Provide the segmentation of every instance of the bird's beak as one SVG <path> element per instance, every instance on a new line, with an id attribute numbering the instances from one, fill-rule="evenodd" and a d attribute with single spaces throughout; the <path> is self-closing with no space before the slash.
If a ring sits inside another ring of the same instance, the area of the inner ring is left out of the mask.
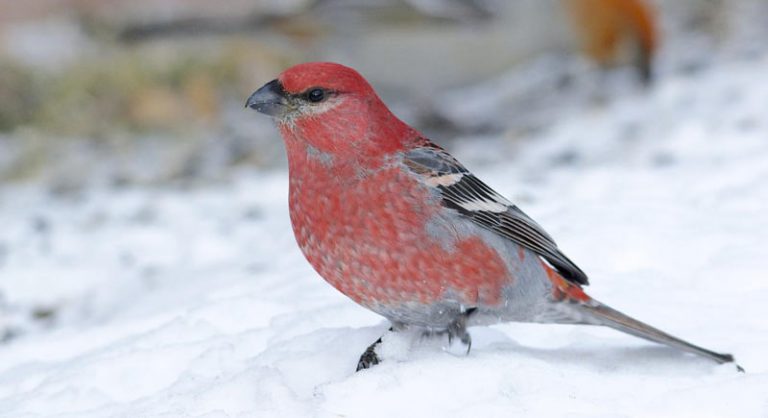
<path id="1" fill-rule="evenodd" d="M 286 93 L 281 83 L 275 79 L 261 87 L 248 98 L 245 106 L 253 109 L 261 113 L 274 117 L 281 117 L 287 109 L 288 105 L 286 98 Z"/>

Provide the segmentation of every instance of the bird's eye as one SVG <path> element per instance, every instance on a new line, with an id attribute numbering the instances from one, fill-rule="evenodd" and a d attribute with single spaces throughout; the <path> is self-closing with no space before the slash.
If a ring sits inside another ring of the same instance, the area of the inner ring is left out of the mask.
<path id="1" fill-rule="evenodd" d="M 320 88 L 316 88 L 311 90 L 307 93 L 307 99 L 311 102 L 316 103 L 320 102 L 324 100 L 326 96 L 326 94 L 324 90 Z"/>

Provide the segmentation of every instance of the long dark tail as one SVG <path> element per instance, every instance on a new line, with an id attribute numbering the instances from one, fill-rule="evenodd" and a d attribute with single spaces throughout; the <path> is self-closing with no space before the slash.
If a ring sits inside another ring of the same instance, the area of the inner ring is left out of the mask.
<path id="1" fill-rule="evenodd" d="M 676 348 L 680 350 L 708 358 L 720 364 L 734 362 L 734 357 L 730 354 L 721 354 L 695 345 L 675 337 L 630 317 L 595 300 L 591 300 L 590 302 L 577 305 L 580 312 L 589 319 L 585 322 L 608 326 L 631 335 L 658 343 Z M 745 371 L 738 365 L 736 365 L 739 371 Z"/>

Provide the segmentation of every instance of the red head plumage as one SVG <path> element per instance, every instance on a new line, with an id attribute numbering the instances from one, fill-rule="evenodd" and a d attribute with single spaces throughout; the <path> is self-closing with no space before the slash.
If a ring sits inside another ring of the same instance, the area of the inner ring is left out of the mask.
<path id="1" fill-rule="evenodd" d="M 290 152 L 292 147 L 291 142 L 296 141 L 312 147 L 316 150 L 334 156 L 339 160 L 353 159 L 362 164 L 375 163 L 388 153 L 399 150 L 421 135 L 393 115 L 366 80 L 355 70 L 337 63 L 317 62 L 300 64 L 286 70 L 275 80 L 267 84 L 249 98 L 248 106 L 274 117 L 277 121 Z"/>
<path id="2" fill-rule="evenodd" d="M 337 63 L 325 62 L 312 62 L 295 65 L 286 70 L 279 75 L 278 79 L 286 91 L 291 94 L 300 94 L 313 87 L 322 87 L 334 91 L 365 96 L 377 95 L 368 82 L 355 70 Z"/>

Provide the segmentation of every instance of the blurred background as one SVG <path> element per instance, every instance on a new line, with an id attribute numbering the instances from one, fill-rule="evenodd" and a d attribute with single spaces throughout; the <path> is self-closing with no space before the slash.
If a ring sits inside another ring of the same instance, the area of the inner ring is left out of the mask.
<path id="1" fill-rule="evenodd" d="M 107 185 L 205 181 L 226 178 L 234 168 L 270 168 L 282 165 L 283 151 L 268 121 L 242 109 L 243 98 L 291 64 L 315 60 L 337 61 L 356 68 L 370 80 L 398 115 L 444 143 L 461 138 L 493 138 L 514 141 L 546 126 L 561 114 L 586 106 L 597 106 L 623 95 L 639 94 L 661 77 L 698 72 L 719 61 L 744 59 L 764 52 L 767 28 L 765 0 L 467 0 L 294 0 L 230 1 L 226 5 L 200 0 L 33 0 L 0 2 L 0 182 L 39 181 L 60 191 L 75 190 L 92 183 Z"/>
<path id="2" fill-rule="evenodd" d="M 768 102 L 765 86 L 768 51 L 768 0 L 237 0 L 214 2 L 207 0 L 0 0 L 0 342 L 11 342 L 24 335 L 66 329 L 75 334 L 94 324 L 108 324 L 115 318 L 217 305 L 205 298 L 222 289 L 247 299 L 248 310 L 285 300 L 305 295 L 303 308 L 336 293 L 312 274 L 295 248 L 286 215 L 287 176 L 282 143 L 270 120 L 242 107 L 247 96 L 292 64 L 308 61 L 335 61 L 354 67 L 368 79 L 397 115 L 452 151 L 565 241 L 566 252 L 599 276 L 629 280 L 652 261 L 667 258 L 660 268 L 682 281 L 688 272 L 733 268 L 713 253 L 710 266 L 690 266 L 706 257 L 677 255 L 656 243 L 663 242 L 676 249 L 698 248 L 688 235 L 663 235 L 700 210 L 713 207 L 727 215 L 717 219 L 750 219 L 743 211 L 765 215 L 765 169 Z M 746 246 L 751 223 L 740 232 L 733 224 L 712 229 L 712 240 Z M 719 254 L 735 254 L 745 280 L 765 270 L 753 266 L 757 245 Z M 303 290 L 291 289 L 274 271 L 293 277 Z M 607 230 L 589 229 L 589 216 L 606 221 Z M 252 313 L 222 305 L 219 316 Z M 676 200 L 681 205 L 678 213 L 661 203 Z M 701 224 L 691 221 L 682 227 L 693 231 Z M 347 310 L 348 301 L 333 299 Z"/>

